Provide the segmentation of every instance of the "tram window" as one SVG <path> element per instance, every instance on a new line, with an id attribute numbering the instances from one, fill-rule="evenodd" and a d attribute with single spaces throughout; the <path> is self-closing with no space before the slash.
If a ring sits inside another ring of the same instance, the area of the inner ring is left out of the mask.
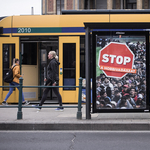
<path id="1" fill-rule="evenodd" d="M 12 66 L 13 62 L 13 58 L 15 58 L 15 44 L 3 44 L 3 78 L 8 71 L 11 66 Z M 8 86 L 9 84 L 5 82 L 3 82 L 4 87 L 5 86 Z M 9 90 L 9 88 L 3 88 L 4 92 L 5 91 Z"/>
<path id="2" fill-rule="evenodd" d="M 37 65 L 37 43 L 24 43 L 22 47 L 22 52 L 21 50 L 22 56 L 22 64 L 25 65 Z"/>
<path id="3" fill-rule="evenodd" d="M 63 46 L 63 85 L 66 86 L 75 86 L 76 80 L 76 44 L 74 43 L 64 43 Z M 65 90 L 75 90 L 75 88 L 62 88 Z"/>
<path id="4" fill-rule="evenodd" d="M 80 38 L 80 77 L 85 78 L 85 38 L 86 37 L 82 36 Z"/>

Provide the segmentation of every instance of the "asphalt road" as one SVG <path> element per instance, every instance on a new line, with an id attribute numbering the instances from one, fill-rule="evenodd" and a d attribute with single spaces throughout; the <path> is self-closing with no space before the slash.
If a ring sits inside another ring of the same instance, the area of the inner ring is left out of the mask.
<path id="1" fill-rule="evenodd" d="M 118 131 L 65 131 L 0 131 L 0 150 L 149 150 L 150 148 L 150 131 Z"/>

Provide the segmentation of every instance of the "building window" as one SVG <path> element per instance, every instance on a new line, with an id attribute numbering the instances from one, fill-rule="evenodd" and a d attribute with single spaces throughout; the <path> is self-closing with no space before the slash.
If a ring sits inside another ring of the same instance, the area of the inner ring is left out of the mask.
<path id="1" fill-rule="evenodd" d="M 126 9 L 136 9 L 137 8 L 137 4 L 136 0 L 126 0 Z"/>
<path id="2" fill-rule="evenodd" d="M 57 15 L 60 15 L 62 11 L 64 8 L 64 0 L 56 0 L 57 10 Z"/>
<path id="3" fill-rule="evenodd" d="M 88 0 L 84 1 L 84 9 L 96 9 L 96 5 L 98 2 L 97 1 L 99 0 Z"/>
<path id="4" fill-rule="evenodd" d="M 88 9 L 88 0 L 84 2 L 84 9 Z"/>

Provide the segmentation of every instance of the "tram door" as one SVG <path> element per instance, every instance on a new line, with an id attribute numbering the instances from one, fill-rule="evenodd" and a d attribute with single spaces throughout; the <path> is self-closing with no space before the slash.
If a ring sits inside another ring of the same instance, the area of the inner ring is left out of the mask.
<path id="1" fill-rule="evenodd" d="M 38 70 L 38 43 L 36 42 L 32 42 L 28 43 L 21 43 L 21 50 L 22 64 L 22 68 L 23 80 L 24 78 L 23 82 L 23 85 L 26 86 L 38 86 L 38 77 L 39 79 Z M 34 100 L 38 100 L 38 88 L 23 88 L 23 91 L 25 100 L 34 101 Z"/>
<path id="2" fill-rule="evenodd" d="M 80 42 L 80 37 L 78 36 L 60 36 L 59 39 L 59 63 L 60 61 L 59 70 L 59 79 L 60 77 L 59 85 L 62 86 L 77 86 L 79 85 L 79 81 L 80 61 L 80 45 L 79 40 Z M 78 101 L 78 93 L 79 89 L 74 87 L 69 88 L 65 87 L 66 88 L 59 88 L 60 93 L 62 97 L 62 102 L 65 103 L 77 103 Z"/>
<path id="3" fill-rule="evenodd" d="M 13 61 L 13 58 L 19 58 L 19 38 L 17 37 L 0 37 L 0 85 L 6 86 L 10 85 L 9 84 L 3 81 L 3 78 L 6 73 L 12 65 Z M 14 90 L 12 94 L 8 99 L 7 102 L 10 103 L 17 103 L 18 101 L 18 95 L 19 93 L 17 89 L 15 87 Z M 8 94 L 9 88 L 0 88 L 0 102 L 2 102 L 6 96 L 7 92 Z"/>

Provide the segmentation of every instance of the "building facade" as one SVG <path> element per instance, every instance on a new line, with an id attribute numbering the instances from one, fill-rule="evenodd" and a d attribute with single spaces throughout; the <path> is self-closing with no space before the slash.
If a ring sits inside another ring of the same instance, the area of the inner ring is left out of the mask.
<path id="1" fill-rule="evenodd" d="M 76 10 L 83 9 L 81 10 L 88 9 L 150 9 L 150 0 L 105 0 L 107 1 L 99 0 L 42 0 L 42 14 L 45 15 L 57 15 L 61 14 L 62 10 Z"/>

